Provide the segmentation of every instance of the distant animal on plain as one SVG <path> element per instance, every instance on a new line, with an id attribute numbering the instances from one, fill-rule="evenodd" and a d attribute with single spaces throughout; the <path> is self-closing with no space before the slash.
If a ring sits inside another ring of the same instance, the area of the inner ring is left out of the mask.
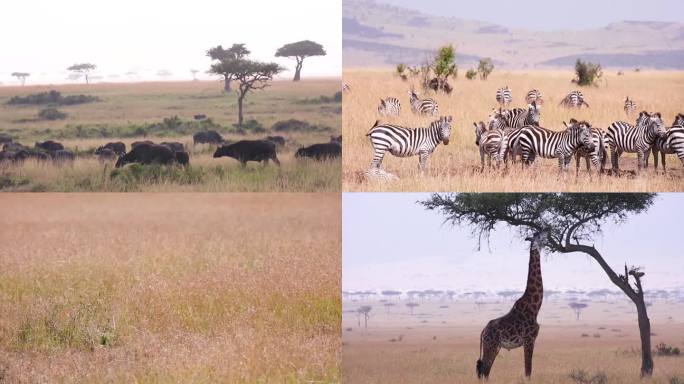
<path id="1" fill-rule="evenodd" d="M 341 152 L 342 148 L 339 143 L 322 143 L 320 144 L 314 144 L 310 146 L 301 148 L 296 152 L 295 157 L 300 158 L 306 157 L 307 158 L 311 158 L 315 160 L 326 160 L 333 159 L 341 157 Z"/>
<path id="2" fill-rule="evenodd" d="M 213 156 L 214 158 L 229 157 L 236 159 L 244 167 L 248 161 L 263 162 L 264 167 L 268 164 L 269 160 L 273 160 L 280 167 L 280 162 L 277 157 L 276 152 L 276 147 L 273 142 L 264 140 L 243 140 L 229 145 L 225 145 L 217 148 Z"/>

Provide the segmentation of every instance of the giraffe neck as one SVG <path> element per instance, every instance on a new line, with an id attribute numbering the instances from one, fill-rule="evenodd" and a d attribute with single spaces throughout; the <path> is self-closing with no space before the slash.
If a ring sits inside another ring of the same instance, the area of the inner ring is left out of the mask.
<path id="1" fill-rule="evenodd" d="M 543 287 L 541 269 L 540 256 L 539 249 L 533 245 L 530 250 L 528 275 L 526 289 L 521 299 L 525 303 L 524 308 L 527 312 L 531 312 L 536 317 L 537 314 L 541 306 L 543 298 Z"/>

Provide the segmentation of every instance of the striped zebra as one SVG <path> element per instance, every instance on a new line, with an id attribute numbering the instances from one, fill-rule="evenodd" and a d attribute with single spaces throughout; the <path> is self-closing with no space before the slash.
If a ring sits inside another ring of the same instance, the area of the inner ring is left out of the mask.
<path id="1" fill-rule="evenodd" d="M 592 151 L 594 145 L 591 139 L 591 126 L 587 121 L 581 122 L 571 123 L 566 130 L 558 132 L 535 126 L 526 126 L 522 128 L 518 140 L 522 158 L 523 164 L 529 164 L 533 162 L 537 156 L 544 158 L 558 158 L 560 172 L 566 171 L 570 162 L 572 156 L 581 145 Z"/>
<path id="2" fill-rule="evenodd" d="M 381 100 L 378 106 L 378 114 L 386 116 L 400 116 L 401 107 L 399 99 L 393 97 L 389 97 Z"/>
<path id="3" fill-rule="evenodd" d="M 630 117 L 637 109 L 637 105 L 635 101 L 629 99 L 629 96 L 627 96 L 625 101 L 624 104 L 624 110 L 627 116 Z"/>
<path id="4" fill-rule="evenodd" d="M 419 163 L 421 171 L 424 170 L 429 156 L 441 142 L 448 146 L 452 125 L 452 116 L 443 116 L 433 122 L 426 128 L 409 128 L 395 125 L 385 124 L 381 124 L 377 121 L 365 136 L 369 136 L 374 153 L 370 169 L 379 168 L 386 153 L 389 152 L 393 155 L 399 157 L 407 157 L 419 155 Z"/>
<path id="5" fill-rule="evenodd" d="M 519 147 L 517 141 L 521 128 L 527 125 L 539 126 L 540 118 L 539 109 L 534 101 L 527 110 L 520 108 L 516 108 L 512 110 L 503 110 L 495 111 L 490 117 L 490 130 L 493 128 L 503 129 L 507 140 L 504 159 L 509 155 L 514 163 L 517 155 L 519 152 Z"/>
<path id="6" fill-rule="evenodd" d="M 605 138 L 610 148 L 612 168 L 614 174 L 619 174 L 619 158 L 623 152 L 637 152 L 638 165 L 637 172 L 640 172 L 641 168 L 645 167 L 645 156 L 649 151 L 658 137 L 663 137 L 666 133 L 666 129 L 662 119 L 660 113 L 650 114 L 646 111 L 642 111 L 637 119 L 636 126 L 630 124 L 622 121 L 613 122 L 609 127 Z"/>
<path id="7" fill-rule="evenodd" d="M 589 105 L 585 102 L 583 94 L 579 91 L 576 90 L 571 92 L 561 101 L 559 105 L 566 108 L 576 108 L 580 109 L 584 104 L 589 109 Z"/>
<path id="8" fill-rule="evenodd" d="M 499 168 L 502 160 L 504 160 L 508 141 L 505 135 L 505 130 L 493 128 L 488 131 L 483 121 L 478 123 L 474 123 L 476 136 L 476 144 L 479 147 L 481 160 L 481 171 L 484 170 L 485 154 L 488 158 L 488 166 L 491 167 L 491 161 L 493 157 L 496 162 L 496 167 Z"/>
<path id="9" fill-rule="evenodd" d="M 575 154 L 576 160 L 576 176 L 579 176 L 579 171 L 581 158 L 586 159 L 586 168 L 591 176 L 591 167 L 590 162 L 594 166 L 599 174 L 603 173 L 607 159 L 607 155 L 608 149 L 604 137 L 605 135 L 602 129 L 593 127 L 590 129 L 591 133 L 591 140 L 594 145 L 593 151 L 584 146 L 580 146 Z M 567 129 L 571 125 L 576 125 L 578 122 L 574 119 L 570 119 L 570 125 L 563 122 Z"/>
<path id="10" fill-rule="evenodd" d="M 507 107 L 512 101 L 512 93 L 508 86 L 504 86 L 506 87 L 500 88 L 496 91 L 496 100 L 499 105 L 503 107 Z"/>
<path id="11" fill-rule="evenodd" d="M 439 114 L 439 108 L 437 103 L 434 99 L 430 98 L 424 99 L 420 99 L 418 94 L 414 90 L 410 90 L 408 93 L 410 97 L 410 103 L 412 112 L 417 114 L 424 115 L 432 115 L 434 116 Z"/>
<path id="12" fill-rule="evenodd" d="M 678 114 L 672 126 L 667 131 L 665 137 L 661 137 L 657 138 L 652 148 L 655 169 L 657 170 L 658 166 L 658 153 L 660 153 L 662 162 L 663 171 L 666 171 L 666 154 L 676 154 L 684 166 L 684 115 Z M 648 167 L 648 153 L 646 159 L 646 167 Z"/>
<path id="13" fill-rule="evenodd" d="M 543 99 L 542 94 L 539 90 L 535 89 L 531 89 L 527 94 L 525 99 L 528 105 L 529 104 L 535 103 L 538 105 L 543 105 Z"/>

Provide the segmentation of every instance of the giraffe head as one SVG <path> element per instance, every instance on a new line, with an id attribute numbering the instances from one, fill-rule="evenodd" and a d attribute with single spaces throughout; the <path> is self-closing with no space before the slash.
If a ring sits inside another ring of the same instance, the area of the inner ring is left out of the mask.
<path id="1" fill-rule="evenodd" d="M 548 236 L 548 229 L 544 229 L 525 239 L 527 241 L 531 241 L 531 249 L 534 250 L 541 251 L 542 246 L 543 247 L 547 240 Z"/>

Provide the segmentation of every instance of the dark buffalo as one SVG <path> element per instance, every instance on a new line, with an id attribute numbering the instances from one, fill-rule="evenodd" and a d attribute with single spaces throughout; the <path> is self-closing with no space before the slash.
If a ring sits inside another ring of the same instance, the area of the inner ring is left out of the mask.
<path id="1" fill-rule="evenodd" d="M 217 158 L 225 156 L 237 159 L 241 164 L 244 167 L 248 161 L 255 161 L 259 162 L 263 161 L 265 166 L 269 160 L 273 160 L 277 165 L 281 165 L 277 158 L 275 145 L 272 141 L 258 140 L 243 140 L 235 143 L 217 148 L 217 149 L 212 157 Z"/>
<path id="2" fill-rule="evenodd" d="M 203 131 L 193 134 L 193 144 L 203 144 L 207 143 L 212 144 L 221 144 L 224 140 L 222 136 L 218 132 L 214 131 Z"/>
<path id="3" fill-rule="evenodd" d="M 193 116 L 194 118 L 194 120 L 204 120 L 208 117 L 204 114 L 197 114 Z"/>
<path id="4" fill-rule="evenodd" d="M 145 141 L 136 141 L 131 144 L 131 148 L 134 148 L 142 144 L 147 144 L 151 145 L 154 144 L 153 142 L 148 140 L 143 140 Z"/>
<path id="5" fill-rule="evenodd" d="M 76 157 L 76 155 L 72 152 L 68 150 L 57 150 L 51 153 L 51 157 L 54 162 L 61 163 L 70 163 L 74 161 Z"/>
<path id="6" fill-rule="evenodd" d="M 10 151 L 15 152 L 21 150 L 27 150 L 28 148 L 21 144 L 17 142 L 11 142 L 9 143 L 5 143 L 3 146 L 3 151 Z"/>
<path id="7" fill-rule="evenodd" d="M 0 143 L 12 143 L 13 141 L 12 137 L 9 136 L 5 134 L 1 133 L 0 134 Z"/>
<path id="8" fill-rule="evenodd" d="M 25 159 L 30 157 L 29 152 L 23 149 L 18 151 L 10 151 L 4 150 L 0 152 L 0 163 L 6 162 L 17 163 L 23 162 Z"/>
<path id="9" fill-rule="evenodd" d="M 112 151 L 117 155 L 124 155 L 126 152 L 126 145 L 122 142 L 110 142 L 96 149 L 95 154 L 99 155 L 102 150 L 108 149 Z"/>
<path id="10" fill-rule="evenodd" d="M 175 152 L 181 152 L 185 150 L 184 146 L 182 143 L 178 142 L 163 142 L 159 144 L 167 147 L 170 149 Z"/>
<path id="11" fill-rule="evenodd" d="M 177 151 L 173 154 L 175 154 L 176 161 L 181 165 L 186 166 L 190 165 L 189 164 L 189 156 L 188 152 L 182 151 Z"/>
<path id="12" fill-rule="evenodd" d="M 298 158 L 304 157 L 311 158 L 317 160 L 323 160 L 339 158 L 341 156 L 341 152 L 342 148 L 340 144 L 336 143 L 323 143 L 321 144 L 315 144 L 308 147 L 301 148 L 296 152 L 295 157 Z"/>
<path id="13" fill-rule="evenodd" d="M 51 152 L 60 150 L 64 150 L 64 146 L 61 143 L 50 140 L 46 140 L 48 141 L 40 142 L 36 142 L 35 145 L 36 148 L 40 148 L 47 151 Z"/>
<path id="14" fill-rule="evenodd" d="M 98 158 L 101 162 L 106 162 L 116 160 L 119 155 L 113 150 L 109 148 L 101 148 L 103 149 L 98 149 L 98 151 L 96 151 Z"/>
<path id="15" fill-rule="evenodd" d="M 267 136 L 265 140 L 270 141 L 276 144 L 276 146 L 281 147 L 285 145 L 286 139 L 282 136 Z"/>
<path id="16" fill-rule="evenodd" d="M 340 136 L 331 136 L 330 139 L 330 143 L 335 143 L 342 144 L 342 135 L 338 135 Z"/>
<path id="17" fill-rule="evenodd" d="M 172 164 L 177 161 L 174 152 L 167 147 L 161 145 L 142 143 L 133 147 L 126 155 L 119 157 L 116 163 L 116 168 L 120 168 L 129 163 L 151 164 L 156 163 L 166 165 Z"/>

